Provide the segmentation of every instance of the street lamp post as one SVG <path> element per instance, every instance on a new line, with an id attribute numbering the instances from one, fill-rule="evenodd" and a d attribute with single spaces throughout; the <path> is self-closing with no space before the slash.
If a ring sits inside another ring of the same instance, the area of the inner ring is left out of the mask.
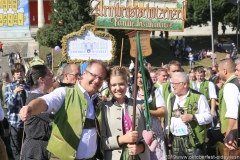
<path id="1" fill-rule="evenodd" d="M 214 46 L 213 33 L 213 23 L 212 10 L 212 0 L 210 0 L 210 12 L 211 24 L 212 28 L 211 26 L 212 31 L 211 38 L 212 50 L 213 55 L 214 53 Z M 213 57 L 212 59 L 212 65 L 214 65 L 215 64 L 214 59 Z"/>

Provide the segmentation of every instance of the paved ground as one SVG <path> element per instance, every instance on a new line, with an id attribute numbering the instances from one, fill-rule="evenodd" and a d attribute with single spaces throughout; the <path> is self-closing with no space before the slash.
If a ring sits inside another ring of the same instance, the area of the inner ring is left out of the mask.
<path id="1" fill-rule="evenodd" d="M 3 53 L 2 57 L 0 53 L 0 73 L 2 73 L 4 71 L 8 72 L 10 75 L 11 77 L 11 72 L 9 66 L 8 59 L 8 55 L 13 52 L 14 53 L 16 53 L 18 50 L 21 54 L 23 58 L 26 54 L 27 50 L 27 42 L 6 42 L 8 43 L 4 43 L 3 48 Z"/>

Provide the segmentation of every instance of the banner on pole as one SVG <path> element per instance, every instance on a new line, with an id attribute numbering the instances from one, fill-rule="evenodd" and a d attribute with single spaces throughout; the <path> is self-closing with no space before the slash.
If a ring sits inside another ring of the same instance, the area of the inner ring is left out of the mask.
<path id="1" fill-rule="evenodd" d="M 151 32 L 149 31 L 140 31 L 140 38 L 142 53 L 144 57 L 150 56 L 152 54 L 152 50 L 150 42 L 150 36 Z M 136 57 L 137 52 L 136 48 L 137 50 L 136 42 L 137 34 L 136 36 L 137 32 L 135 31 L 125 34 L 128 35 L 130 43 L 130 54 L 132 57 Z"/>
<path id="2" fill-rule="evenodd" d="M 186 19 L 186 4 L 187 4 L 185 0 L 157 0 L 159 1 L 151 0 L 90 0 L 90 4 L 91 10 L 90 15 L 95 15 L 95 27 L 98 28 L 124 29 L 135 30 L 154 30 L 175 31 L 183 31 L 184 27 L 184 22 Z"/>

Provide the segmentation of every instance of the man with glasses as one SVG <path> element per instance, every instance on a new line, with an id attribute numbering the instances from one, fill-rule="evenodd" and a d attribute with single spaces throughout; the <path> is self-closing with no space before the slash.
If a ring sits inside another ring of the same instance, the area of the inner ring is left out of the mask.
<path id="1" fill-rule="evenodd" d="M 103 159 L 103 157 L 99 147 L 100 147 L 99 141 L 101 136 L 99 128 L 99 124 L 101 124 L 101 102 L 97 101 L 97 93 L 103 82 L 106 76 L 107 69 L 103 62 L 98 60 L 91 60 L 82 75 L 81 79 L 75 84 L 74 88 L 65 87 L 61 87 L 56 89 L 49 94 L 37 99 L 31 101 L 28 105 L 23 107 L 20 112 L 20 116 L 23 121 L 26 121 L 28 117 L 39 114 L 44 111 L 49 112 L 55 112 L 52 134 L 47 147 L 48 150 L 61 159 L 66 160 L 77 160 L 84 159 L 95 160 L 96 158 Z"/>
<path id="2" fill-rule="evenodd" d="M 26 85 L 26 84 L 22 79 L 26 78 L 25 77 L 25 67 L 21 64 L 16 62 L 13 66 L 11 71 L 14 81 L 6 86 L 4 94 L 5 102 L 8 108 L 8 121 L 10 125 L 10 143 L 12 151 L 13 156 L 15 160 L 19 160 L 20 158 L 20 153 L 22 144 L 23 130 L 24 124 L 22 120 L 20 118 L 18 114 L 23 105 L 25 105 L 26 98 L 28 90 L 29 91 L 30 91 L 30 87 Z"/>
<path id="3" fill-rule="evenodd" d="M 50 93 L 51 92 L 57 88 L 59 87 L 63 87 L 67 86 L 70 87 L 75 85 L 76 83 L 80 78 L 80 70 L 79 66 L 78 66 L 75 64 L 67 64 L 63 69 L 61 68 L 60 67 L 57 73 L 57 78 L 55 82 L 51 88 L 50 88 L 48 92 Z"/>
<path id="4" fill-rule="evenodd" d="M 80 76 L 81 72 L 80 74 L 80 70 L 79 66 L 78 66 L 75 64 L 67 64 L 63 69 L 63 78 L 62 83 L 69 84 L 69 85 L 73 85 L 79 80 Z"/>
<path id="5" fill-rule="evenodd" d="M 206 124 L 212 123 L 212 118 L 207 100 L 206 100 L 205 96 L 189 87 L 189 78 L 186 73 L 182 72 L 177 72 L 172 75 L 171 80 L 171 84 L 174 90 L 168 97 L 167 106 L 167 110 L 165 120 L 165 133 L 167 133 L 168 137 L 173 137 L 172 147 L 173 149 L 173 160 L 178 159 L 200 159 L 200 156 L 204 156 L 205 149 L 206 129 Z"/>

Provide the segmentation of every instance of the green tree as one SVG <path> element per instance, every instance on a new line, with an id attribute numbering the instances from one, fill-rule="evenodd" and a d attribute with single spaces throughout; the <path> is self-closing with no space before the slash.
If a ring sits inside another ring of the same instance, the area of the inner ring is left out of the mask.
<path id="1" fill-rule="evenodd" d="M 76 31 L 80 30 L 81 26 L 88 23 L 92 23 L 94 18 L 89 15 L 90 9 L 89 4 L 89 0 L 55 0 L 55 2 L 51 0 L 51 5 L 53 9 L 51 14 L 50 16 L 51 20 L 51 24 L 47 25 L 46 25 L 38 31 L 37 35 L 37 39 L 41 45 L 47 46 L 52 48 L 57 45 L 61 45 L 61 40 L 63 36 Z"/>
<path id="2" fill-rule="evenodd" d="M 218 28 L 219 22 L 226 25 L 226 24 L 230 25 L 234 28 L 236 27 L 237 21 L 237 6 L 234 5 L 228 2 L 228 0 L 212 0 L 212 5 L 213 25 L 213 29 L 214 39 L 218 39 Z M 206 25 L 209 20 L 210 22 L 210 0 L 188 0 L 187 3 L 187 20 L 185 24 L 186 28 L 187 27 L 191 25 Z"/>

